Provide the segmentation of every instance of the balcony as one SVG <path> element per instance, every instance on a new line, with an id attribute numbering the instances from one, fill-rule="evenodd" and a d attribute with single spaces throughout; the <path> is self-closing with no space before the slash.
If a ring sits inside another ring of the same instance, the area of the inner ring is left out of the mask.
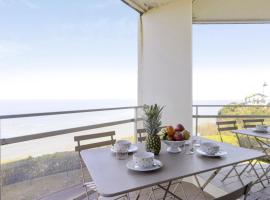
<path id="1" fill-rule="evenodd" d="M 8 138 L 2 138 L 1 143 L 2 197 L 3 200 L 12 199 L 40 199 L 44 200 L 63 199 L 70 199 L 84 192 L 81 182 L 80 166 L 78 154 L 74 152 L 75 144 L 72 138 L 75 136 L 114 130 L 116 131 L 116 139 L 127 139 L 135 143 L 137 136 L 137 129 L 142 128 L 141 106 L 136 106 L 132 107 L 124 107 L 54 112 L 46 113 L 37 113 L 1 116 L 2 135 L 6 134 L 5 130 L 11 125 L 20 127 L 22 122 L 31 126 L 35 129 L 35 124 L 47 122 L 46 127 L 58 127 L 54 124 L 62 123 L 66 120 L 71 124 L 62 129 L 48 131 Z M 193 130 L 193 134 L 220 141 L 217 131 L 209 135 L 205 134 L 203 127 L 212 123 L 215 127 L 215 122 L 226 119 L 235 119 L 239 120 L 246 119 L 264 119 L 266 124 L 269 124 L 270 115 L 243 115 L 231 114 L 223 115 L 218 112 L 220 108 L 265 109 L 269 109 L 269 106 L 219 105 L 193 105 L 193 119 L 194 123 Z M 231 168 L 223 168 L 221 173 L 215 178 L 207 190 L 214 191 L 218 191 L 217 195 L 229 192 L 242 185 L 235 175 L 225 182 L 221 182 L 221 180 Z M 261 192 L 254 192 L 253 196 L 262 196 L 269 192 L 270 186 L 262 190 L 261 185 L 256 185 L 253 189 L 253 191 L 259 190 Z M 235 135 L 231 133 L 225 133 L 226 142 L 238 145 Z M 102 121 L 102 123 L 94 124 L 88 122 L 87 117 L 91 122 L 94 116 L 102 116 L 108 121 Z M 73 122 L 68 120 L 76 119 L 82 123 L 81 126 L 71 127 Z M 254 174 L 248 174 L 243 175 L 245 181 L 252 180 Z M 210 173 L 206 173 L 199 176 L 203 180 Z M 111 118 L 118 119 L 117 121 L 112 121 Z M 29 119 L 32 124 L 27 124 Z M 190 183 L 194 181 L 189 178 Z M 144 194 L 148 194 L 147 189 Z M 257 163 L 257 169 L 259 164 Z"/>

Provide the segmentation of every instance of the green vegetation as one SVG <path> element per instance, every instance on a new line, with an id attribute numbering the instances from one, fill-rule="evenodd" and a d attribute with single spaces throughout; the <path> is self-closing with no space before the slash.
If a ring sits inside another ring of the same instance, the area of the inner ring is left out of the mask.
<path id="1" fill-rule="evenodd" d="M 240 107 L 233 106 L 235 107 L 223 107 L 219 110 L 218 115 L 270 115 L 270 107 L 244 107 L 238 106 Z M 202 137 L 203 136 L 213 140 L 220 141 L 220 138 L 218 134 L 217 127 L 215 123 L 207 123 L 199 125 L 198 130 Z M 222 135 L 224 142 L 229 143 L 234 145 L 238 145 L 237 139 L 235 135 L 229 131 L 227 132 L 223 132 Z M 236 120 L 238 129 L 242 129 L 243 127 L 243 119 L 237 118 L 229 118 L 231 119 L 225 118 L 221 118 L 219 120 L 223 121 L 222 120 L 226 121 L 231 120 Z M 241 141 L 247 145 L 248 142 L 245 137 L 241 137 Z M 265 124 L 270 124 L 270 119 L 265 119 Z M 238 105 L 233 103 L 232 103 L 231 105 Z"/>
<path id="2" fill-rule="evenodd" d="M 224 135 L 223 138 L 224 142 L 237 146 L 238 146 L 238 142 L 236 136 L 232 135 Z M 207 135 L 209 136 L 204 136 L 205 138 L 210 139 L 216 141 L 220 141 L 220 139 L 219 135 Z"/>
<path id="3" fill-rule="evenodd" d="M 27 180 L 8 185 L 3 186 L 2 189 L 2 194 L 1 199 L 4 200 L 30 200 L 39 199 L 52 193 L 55 192 L 59 191 L 72 187 L 81 183 L 81 173 L 80 169 L 77 170 L 69 171 L 68 174 L 65 172 L 55 174 L 32 179 L 31 180 Z M 76 194 L 73 195 L 76 196 Z"/>
<path id="4" fill-rule="evenodd" d="M 224 107 L 219 110 L 218 115 L 270 115 L 270 107 Z M 242 120 L 244 119 L 234 118 L 233 118 L 229 120 L 236 120 L 237 122 L 238 128 L 243 128 L 243 125 Z M 270 124 L 270 119 L 265 119 L 265 124 Z M 231 104 L 234 105 L 236 104 Z M 223 120 L 222 118 L 221 120 Z M 226 120 L 225 118 L 224 120 Z"/>
<path id="5" fill-rule="evenodd" d="M 2 165 L 2 185 L 7 185 L 36 178 L 55 174 L 63 172 L 69 173 L 69 171 L 81 168 L 80 167 L 79 157 L 76 152 L 60 152 L 62 153 L 57 153 L 49 155 L 46 155 L 34 158 L 30 157 L 27 159 L 22 160 L 5 164 Z"/>

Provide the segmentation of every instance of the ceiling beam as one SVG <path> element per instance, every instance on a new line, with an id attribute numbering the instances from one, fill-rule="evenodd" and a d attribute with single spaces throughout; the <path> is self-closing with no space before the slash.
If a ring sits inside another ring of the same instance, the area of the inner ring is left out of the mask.
<path id="1" fill-rule="evenodd" d="M 127 5 L 132 8 L 136 11 L 141 15 L 147 11 L 147 10 L 143 8 L 135 2 L 131 0 L 120 0 Z"/>

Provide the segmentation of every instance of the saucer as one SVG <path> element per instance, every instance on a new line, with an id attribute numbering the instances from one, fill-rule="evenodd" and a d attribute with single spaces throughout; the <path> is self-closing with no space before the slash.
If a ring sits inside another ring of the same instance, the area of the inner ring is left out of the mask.
<path id="1" fill-rule="evenodd" d="M 137 151 L 138 149 L 138 148 L 135 144 L 131 144 L 128 150 L 128 153 L 133 153 Z M 114 154 L 115 152 L 116 154 L 116 152 L 113 146 L 112 145 L 111 150 Z"/>
<path id="2" fill-rule="evenodd" d="M 152 171 L 159 169 L 163 166 L 162 162 L 156 159 L 154 159 L 154 162 L 153 166 L 145 168 L 140 167 L 134 163 L 136 162 L 132 160 L 131 160 L 126 164 L 127 168 L 134 171 L 139 171 L 143 172 Z"/>
<path id="3" fill-rule="evenodd" d="M 199 149 L 196 150 L 198 154 L 209 157 L 219 157 L 227 155 L 227 152 L 222 150 L 221 150 L 218 152 L 214 154 L 208 154 L 199 148 Z"/>

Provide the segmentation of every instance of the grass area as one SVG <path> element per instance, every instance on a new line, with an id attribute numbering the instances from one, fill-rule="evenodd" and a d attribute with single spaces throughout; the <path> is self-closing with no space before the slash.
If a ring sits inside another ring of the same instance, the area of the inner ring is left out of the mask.
<path id="1" fill-rule="evenodd" d="M 45 196 L 57 191 L 76 185 L 80 183 L 81 182 L 80 175 L 81 175 L 80 170 L 72 170 L 74 171 L 65 172 L 47 176 L 42 177 L 13 184 L 8 185 L 2 187 L 2 200 L 32 200 L 42 198 L 40 197 Z"/>

